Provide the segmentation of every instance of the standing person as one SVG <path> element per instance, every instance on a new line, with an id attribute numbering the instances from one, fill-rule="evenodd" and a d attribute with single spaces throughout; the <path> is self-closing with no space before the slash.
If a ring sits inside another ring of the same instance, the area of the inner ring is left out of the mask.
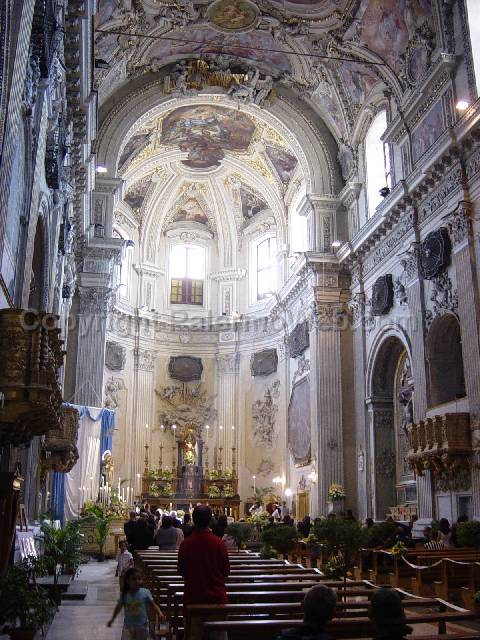
<path id="1" fill-rule="evenodd" d="M 281 508 L 278 503 L 274 503 L 274 509 L 271 515 L 274 518 L 275 522 L 280 522 L 282 518 L 282 512 Z"/>
<path id="2" fill-rule="evenodd" d="M 124 525 L 124 531 L 129 549 L 132 551 L 134 550 L 134 538 L 136 526 L 136 521 L 137 519 L 135 510 L 129 513 L 129 519 Z"/>
<path id="3" fill-rule="evenodd" d="M 189 536 L 193 530 L 193 526 L 191 522 L 191 517 L 190 513 L 185 513 L 183 520 L 183 523 L 181 528 L 183 532 L 185 538 Z"/>
<path id="4" fill-rule="evenodd" d="M 147 589 L 143 588 L 143 578 L 141 572 L 136 568 L 129 568 L 125 574 L 124 579 L 124 587 L 110 620 L 108 621 L 107 626 L 111 627 L 115 619 L 124 607 L 124 625 L 122 633 L 122 640 L 148 640 L 149 636 L 149 615 L 157 614 L 162 621 L 165 617 L 160 608 L 155 603 L 150 591 Z"/>
<path id="5" fill-rule="evenodd" d="M 120 592 L 124 591 L 123 590 L 124 580 L 124 576 L 127 570 L 133 567 L 133 558 L 132 554 L 128 550 L 126 540 L 119 541 L 119 552 L 117 556 L 117 565 L 116 574 L 119 578 L 119 582 Z"/>
<path id="6" fill-rule="evenodd" d="M 155 542 L 158 546 L 160 551 L 168 551 L 177 549 L 177 542 L 178 538 L 177 531 L 173 526 L 171 516 L 164 515 L 160 526 L 155 536 Z"/>
<path id="7" fill-rule="evenodd" d="M 286 501 L 283 501 L 282 504 L 282 512 L 284 517 L 286 516 L 290 516 L 292 515 L 290 510 L 287 505 Z"/>
<path id="8" fill-rule="evenodd" d="M 222 538 L 223 538 L 226 528 L 228 525 L 227 516 L 225 515 L 220 515 L 215 525 L 212 530 L 212 531 L 217 537 Z"/>
<path id="9" fill-rule="evenodd" d="M 212 533 L 209 526 L 212 515 L 211 509 L 205 505 L 196 506 L 193 512 L 194 529 L 189 537 L 184 540 L 180 547 L 178 557 L 178 572 L 184 577 L 184 606 L 195 604 L 224 604 L 228 603 L 225 581 L 230 571 L 227 549 L 223 541 Z M 203 628 L 200 620 L 198 627 L 195 621 L 190 629 L 189 640 L 198 640 L 202 638 Z M 219 634 L 223 639 L 227 634 Z"/>
<path id="10" fill-rule="evenodd" d="M 149 548 L 153 543 L 153 538 L 149 529 L 147 521 L 144 517 L 140 516 L 136 524 L 136 527 L 134 533 L 133 545 L 135 550 L 145 550 Z"/>

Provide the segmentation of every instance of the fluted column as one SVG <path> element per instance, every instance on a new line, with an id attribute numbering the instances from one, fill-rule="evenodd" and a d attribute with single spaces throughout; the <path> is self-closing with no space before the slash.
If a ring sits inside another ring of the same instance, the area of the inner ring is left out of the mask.
<path id="1" fill-rule="evenodd" d="M 312 401 L 311 415 L 314 438 L 316 429 L 318 460 L 318 508 L 320 514 L 327 514 L 328 489 L 333 482 L 344 484 L 341 369 L 341 354 L 339 317 L 344 305 L 337 302 L 316 302 L 314 311 L 310 339 L 312 382 Z"/>
<path id="2" fill-rule="evenodd" d="M 453 249 L 452 262 L 456 272 L 458 299 L 458 312 L 460 323 L 465 382 L 471 417 L 471 426 L 474 433 L 474 458 L 472 466 L 472 497 L 473 515 L 474 519 L 480 519 L 480 471 L 479 467 L 480 459 L 480 378 L 479 321 L 480 313 L 478 287 L 474 271 L 475 267 L 471 212 L 471 205 L 466 202 L 460 202 L 454 212 L 446 218 Z"/>
<path id="3" fill-rule="evenodd" d="M 354 385 L 354 411 L 356 432 L 355 437 L 357 471 L 357 501 L 358 517 L 362 520 L 373 515 L 372 488 L 372 471 L 371 466 L 373 461 L 372 448 L 368 426 L 365 397 L 366 382 L 365 378 L 366 366 L 365 312 L 365 295 L 362 291 L 354 294 L 350 304 L 352 315 L 353 364 L 355 373 L 353 377 Z"/>
<path id="4" fill-rule="evenodd" d="M 403 277 L 405 284 L 410 312 L 411 328 L 410 332 L 411 348 L 411 363 L 414 382 L 414 417 L 415 421 L 424 419 L 428 408 L 425 349 L 425 337 L 426 333 L 425 322 L 424 291 L 423 281 L 420 275 L 419 266 L 419 248 L 418 243 L 413 243 L 409 250 L 401 256 L 401 262 L 404 270 Z M 430 471 L 425 471 L 423 475 L 416 478 L 418 507 L 418 514 L 420 519 L 432 519 L 434 514 L 432 477 Z"/>
<path id="5" fill-rule="evenodd" d="M 133 419 L 130 428 L 130 479 L 135 479 L 138 473 L 142 474 L 144 469 L 145 445 L 149 444 L 149 468 L 156 467 L 158 455 L 152 451 L 152 430 L 155 426 L 153 418 L 154 386 L 155 352 L 141 349 L 134 349 L 134 394 Z"/>
<path id="6" fill-rule="evenodd" d="M 237 416 L 237 395 L 240 353 L 230 353 L 228 354 L 217 354 L 216 358 L 217 366 L 217 403 L 218 425 L 224 426 L 222 432 L 218 434 L 217 446 L 223 448 L 223 454 L 222 465 L 224 469 L 232 470 L 232 449 L 238 443 L 236 430 L 238 429 Z M 233 425 L 236 429 L 231 429 Z"/>

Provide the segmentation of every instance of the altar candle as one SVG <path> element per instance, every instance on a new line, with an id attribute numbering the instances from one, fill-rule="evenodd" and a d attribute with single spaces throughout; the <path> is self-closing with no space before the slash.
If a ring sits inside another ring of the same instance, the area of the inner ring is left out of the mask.
<path id="1" fill-rule="evenodd" d="M 118 483 L 118 497 L 120 498 L 121 481 L 121 479 L 119 476 Z"/>

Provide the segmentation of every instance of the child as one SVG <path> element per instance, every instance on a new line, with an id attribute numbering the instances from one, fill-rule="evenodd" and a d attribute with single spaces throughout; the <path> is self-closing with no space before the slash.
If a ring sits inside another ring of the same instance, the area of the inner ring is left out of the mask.
<path id="1" fill-rule="evenodd" d="M 149 636 L 149 620 L 148 613 L 156 612 L 160 619 L 165 619 L 161 610 L 154 602 L 151 594 L 149 590 L 142 587 L 143 581 L 142 575 L 139 569 L 135 568 L 129 568 L 124 575 L 124 587 L 119 600 L 114 610 L 112 617 L 106 625 L 110 628 L 123 606 L 124 610 L 124 625 L 122 635 L 122 640 L 148 640 Z"/>
<path id="2" fill-rule="evenodd" d="M 131 553 L 127 550 L 127 542 L 123 540 L 119 542 L 119 553 L 117 557 L 117 565 L 116 574 L 119 578 L 120 593 L 123 591 L 123 586 L 124 576 L 127 570 L 133 567 L 133 557 Z"/>

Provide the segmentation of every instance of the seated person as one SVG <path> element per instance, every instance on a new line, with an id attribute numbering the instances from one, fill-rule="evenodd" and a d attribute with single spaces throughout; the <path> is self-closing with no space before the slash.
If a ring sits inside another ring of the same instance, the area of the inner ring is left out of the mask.
<path id="1" fill-rule="evenodd" d="M 303 603 L 303 624 L 299 627 L 284 630 L 276 640 L 294 639 L 298 640 L 302 639 L 319 640 L 332 640 L 332 636 L 325 632 L 325 628 L 328 622 L 333 618 L 335 611 L 337 599 L 335 593 L 327 586 L 320 584 L 311 588 L 306 594 Z"/>
<path id="2" fill-rule="evenodd" d="M 373 636 L 373 640 L 405 640 L 406 636 L 412 633 L 412 628 L 407 625 L 402 601 L 398 592 L 388 588 L 381 588 L 373 593 L 369 606 L 368 616 L 374 625 L 375 631 Z"/>

